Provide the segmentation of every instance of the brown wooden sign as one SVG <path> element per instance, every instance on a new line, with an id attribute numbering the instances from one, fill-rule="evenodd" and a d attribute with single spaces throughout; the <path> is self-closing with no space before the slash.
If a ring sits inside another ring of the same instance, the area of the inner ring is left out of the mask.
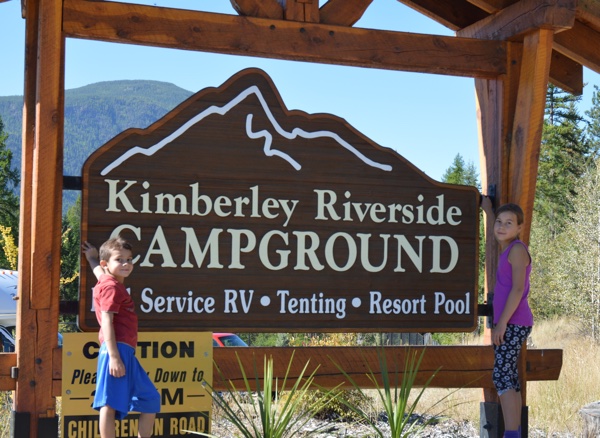
<path id="1" fill-rule="evenodd" d="M 126 285 L 138 305 L 140 330 L 276 331 L 470 331 L 476 326 L 479 195 L 475 188 L 442 184 L 432 180 L 392 150 L 377 145 L 336 116 L 287 110 L 271 79 L 259 69 L 241 71 L 220 87 L 202 90 L 146 130 L 128 129 L 96 151 L 86 162 L 83 169 L 82 238 L 98 245 L 116 233 L 133 242 L 137 265 Z M 79 319 L 82 330 L 96 330 L 97 324 L 92 308 L 95 277 L 89 269 L 82 269 Z"/>

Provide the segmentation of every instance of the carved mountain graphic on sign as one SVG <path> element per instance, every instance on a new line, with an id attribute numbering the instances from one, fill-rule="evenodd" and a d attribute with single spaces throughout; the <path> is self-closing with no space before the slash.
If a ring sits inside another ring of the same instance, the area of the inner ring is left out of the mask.
<path id="1" fill-rule="evenodd" d="M 176 331 L 183 328 L 270 331 L 287 329 L 317 331 L 355 330 L 372 331 L 397 329 L 422 331 L 425 326 L 441 330 L 461 330 L 475 325 L 478 215 L 478 191 L 472 188 L 434 182 L 392 150 L 376 145 L 337 116 L 288 110 L 270 78 L 261 70 L 251 69 L 240 72 L 220 87 L 202 90 L 146 130 L 128 129 L 95 152 L 84 165 L 82 237 L 97 245 L 118 232 L 132 242 L 139 256 L 134 276 L 127 282 L 139 307 L 140 327 L 148 330 L 158 326 Z M 89 270 L 82 274 L 82 302 L 80 318 L 85 329 L 96 326 L 90 303 L 94 279 Z"/>
<path id="2" fill-rule="evenodd" d="M 127 160 L 137 155 L 152 156 L 159 154 L 162 149 L 167 147 L 212 115 L 226 116 L 230 113 L 235 114 L 235 109 L 247 99 L 252 102 L 257 99 L 260 116 L 264 117 L 271 125 L 265 129 L 257 131 L 253 123 L 255 110 L 246 115 L 245 131 L 248 139 L 264 139 L 263 151 L 266 156 L 274 156 L 279 157 L 286 161 L 296 170 L 301 170 L 302 165 L 291 156 L 276 147 L 277 137 L 289 140 L 301 139 L 306 140 L 311 140 L 329 139 L 354 155 L 360 160 L 369 166 L 387 171 L 393 170 L 391 165 L 374 162 L 341 137 L 335 132 L 327 130 L 308 131 L 299 126 L 288 131 L 279 123 L 267 103 L 263 94 L 258 86 L 252 85 L 233 98 L 230 102 L 220 106 L 214 105 L 205 109 L 182 125 L 174 132 L 156 144 L 146 148 L 136 147 L 130 149 L 107 167 L 100 173 L 104 176 Z"/>

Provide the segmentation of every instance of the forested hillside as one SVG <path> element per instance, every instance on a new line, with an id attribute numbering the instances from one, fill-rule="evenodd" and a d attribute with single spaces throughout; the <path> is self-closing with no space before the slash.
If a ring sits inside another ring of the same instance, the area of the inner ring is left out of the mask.
<path id="1" fill-rule="evenodd" d="M 169 83 L 141 80 L 124 80 L 97 83 L 65 91 L 65 146 L 64 175 L 73 176 L 80 176 L 83 163 L 92 152 L 119 133 L 129 128 L 144 128 L 160 118 L 193 93 Z M 4 123 L 4 129 L 8 136 L 6 144 L 13 153 L 13 168 L 20 170 L 21 160 L 22 96 L 0 97 L 0 117 Z M 69 196 L 67 204 L 71 203 L 76 196 Z"/>

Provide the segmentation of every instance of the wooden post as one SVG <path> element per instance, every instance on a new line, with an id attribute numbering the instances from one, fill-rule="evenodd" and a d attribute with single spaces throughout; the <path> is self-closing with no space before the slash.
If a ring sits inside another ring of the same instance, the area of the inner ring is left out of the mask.
<path id="1" fill-rule="evenodd" d="M 553 38 L 553 30 L 540 29 L 525 36 L 523 47 L 523 53 L 517 100 L 517 104 L 515 108 L 507 179 L 509 201 L 520 204 L 525 214 L 525 223 L 521 233 L 521 239 L 528 243 L 529 239 L 537 177 L 537 173 L 542 134 L 546 92 L 548 84 Z"/>
<path id="2" fill-rule="evenodd" d="M 481 177 L 481 182 L 484 194 L 490 195 L 489 190 L 493 187 L 496 207 L 507 202 L 507 188 L 506 177 L 509 158 L 509 148 L 513 122 L 512 114 L 516 103 L 522 51 L 520 43 L 508 43 L 507 74 L 503 77 L 495 80 L 475 79 L 477 105 Z M 502 416 L 496 391 L 492 388 L 483 388 L 483 401 L 480 407 L 480 436 L 494 438 L 502 435 L 503 427 Z M 484 217 L 486 246 L 485 275 L 484 289 L 487 302 L 491 303 L 499 255 L 499 249 L 493 233 L 494 217 Z M 484 343 L 491 346 L 491 331 L 487 324 L 484 328 Z"/>
<path id="3" fill-rule="evenodd" d="M 27 29 L 25 107 L 25 118 L 23 144 L 23 160 L 19 276 L 19 297 L 16 344 L 18 373 L 13 410 L 13 427 L 11 433 L 13 437 L 40 436 L 58 436 L 58 421 L 55 410 L 55 399 L 52 392 L 53 349 L 57 348 L 60 260 L 60 231 L 61 223 L 63 150 L 64 42 L 62 35 L 62 0 L 29 0 L 27 4 Z"/>
<path id="4" fill-rule="evenodd" d="M 545 95 L 549 78 L 550 60 L 552 48 L 552 31 L 540 29 L 525 36 L 521 55 L 517 42 L 509 44 L 508 73 L 503 80 L 476 80 L 476 89 L 478 105 L 480 142 L 480 158 L 482 171 L 482 186 L 485 190 L 490 184 L 496 187 L 496 206 L 510 202 L 518 203 L 523 208 L 525 215 L 525 225 L 521 234 L 521 239 L 528 243 L 532 216 L 545 101 Z M 493 236 L 491 219 L 486 218 L 486 294 L 491 288 L 495 275 L 498 257 L 498 248 Z M 498 403 L 498 398 L 494 391 L 484 389 L 484 403 Z M 524 378 L 522 393 L 524 410 L 526 413 L 526 381 Z M 484 334 L 484 342 L 491 343 L 490 330 L 486 328 Z M 501 434 L 500 425 L 489 424 L 490 429 Z M 491 408 L 489 404 L 484 411 L 489 412 Z M 490 422 L 482 418 L 482 423 Z"/>

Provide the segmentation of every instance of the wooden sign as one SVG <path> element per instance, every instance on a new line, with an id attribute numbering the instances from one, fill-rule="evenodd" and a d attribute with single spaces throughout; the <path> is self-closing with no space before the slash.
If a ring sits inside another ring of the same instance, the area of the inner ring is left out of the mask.
<path id="1" fill-rule="evenodd" d="M 271 79 L 259 69 L 241 71 L 220 87 L 202 90 L 145 130 L 131 129 L 120 134 L 91 155 L 83 167 L 82 238 L 98 246 L 112 235 L 120 234 L 134 245 L 136 266 L 126 285 L 138 305 L 140 330 L 186 330 L 279 332 L 284 331 L 330 332 L 335 331 L 471 331 L 476 325 L 479 195 L 475 188 L 436 183 L 392 150 L 377 145 L 336 116 L 287 110 Z M 92 308 L 92 289 L 96 281 L 89 267 L 82 270 L 79 322 L 84 331 L 98 328 Z"/>

